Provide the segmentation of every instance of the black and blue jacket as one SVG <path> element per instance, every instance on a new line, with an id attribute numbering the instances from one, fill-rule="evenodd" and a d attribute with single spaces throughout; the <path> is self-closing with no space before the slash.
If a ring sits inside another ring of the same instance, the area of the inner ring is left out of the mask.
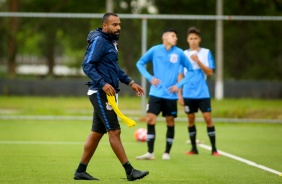
<path id="1" fill-rule="evenodd" d="M 103 33 L 101 27 L 96 30 L 92 31 L 88 34 L 88 39 L 87 37 L 88 44 L 82 65 L 83 72 L 93 81 L 87 83 L 90 90 L 95 90 L 99 91 L 102 90 L 103 86 L 107 83 L 113 86 L 117 94 L 119 91 L 119 81 L 128 85 L 132 79 L 125 74 L 118 64 L 118 54 L 117 41 L 113 39 L 111 35 L 104 32 Z"/>

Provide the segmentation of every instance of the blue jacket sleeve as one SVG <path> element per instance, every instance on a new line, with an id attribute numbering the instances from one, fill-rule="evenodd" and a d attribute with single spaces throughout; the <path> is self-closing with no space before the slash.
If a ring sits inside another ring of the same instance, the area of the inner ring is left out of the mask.
<path id="1" fill-rule="evenodd" d="M 101 76 L 100 76 L 95 67 L 97 62 L 100 61 L 103 54 L 104 50 L 102 46 L 101 41 L 99 38 L 100 37 L 96 37 L 93 42 L 89 44 L 85 54 L 85 56 L 84 60 L 82 64 L 82 68 L 84 72 L 94 83 L 98 85 L 101 90 L 102 88 L 106 83 Z"/>
<path id="2" fill-rule="evenodd" d="M 128 76 L 119 66 L 119 78 L 120 82 L 124 83 L 124 84 L 128 85 L 132 79 L 129 77 Z"/>
<path id="3" fill-rule="evenodd" d="M 136 66 L 141 74 L 150 82 L 153 78 L 153 77 L 147 70 L 145 66 L 148 62 L 152 62 L 154 53 L 154 49 L 152 48 L 150 49 L 137 61 Z"/>
<path id="4" fill-rule="evenodd" d="M 193 77 L 194 73 L 194 71 L 191 64 L 190 63 L 188 59 L 185 55 L 183 51 L 183 53 L 180 57 L 181 57 L 181 65 L 185 67 L 186 67 L 187 71 L 187 72 L 184 78 L 175 85 L 179 88 L 180 88 Z"/>

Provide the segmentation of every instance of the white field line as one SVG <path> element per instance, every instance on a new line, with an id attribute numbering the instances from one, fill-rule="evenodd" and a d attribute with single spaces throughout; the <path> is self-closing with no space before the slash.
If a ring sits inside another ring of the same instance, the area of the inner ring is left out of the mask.
<path id="1" fill-rule="evenodd" d="M 282 177 L 282 173 L 280 172 L 267 167 L 248 160 L 231 154 L 218 150 L 218 152 L 222 155 L 233 159 L 247 164 L 261 169 L 278 175 Z M 64 142 L 46 141 L 0 141 L 0 144 L 33 144 L 44 145 L 48 144 L 53 145 L 69 145 L 84 144 L 84 142 Z M 211 147 L 203 144 L 197 144 L 201 147 L 208 150 L 211 150 Z M 106 144 L 108 144 L 107 142 Z M 125 144 L 127 144 L 126 142 Z"/>
<path id="2" fill-rule="evenodd" d="M 260 165 L 256 163 L 251 161 L 234 155 L 218 150 L 218 152 L 222 155 L 233 159 L 247 164 L 261 169 L 278 175 L 281 176 L 282 176 L 282 172 L 277 171 L 262 165 Z M 211 150 L 211 147 L 203 144 L 197 144 L 201 147 L 208 150 Z"/>
<path id="3" fill-rule="evenodd" d="M 65 145 L 63 144 L 68 145 L 83 144 L 85 143 L 83 142 L 63 142 L 47 141 L 0 141 L 0 144 L 40 144 L 47 145 L 45 144 L 56 145 Z"/>
<path id="4" fill-rule="evenodd" d="M 92 120 L 92 116 L 59 116 L 45 115 L 41 116 L 35 115 L 1 115 L 0 113 L 0 120 L 76 120 L 74 121 L 81 120 L 85 120 L 90 121 Z M 213 118 L 213 121 L 216 122 L 225 122 L 240 123 L 244 122 L 245 123 L 273 123 L 282 124 L 282 120 L 278 119 L 249 119 L 231 118 Z M 178 122 L 187 122 L 187 118 L 179 117 L 175 119 Z M 141 117 L 136 117 L 127 116 L 130 118 L 136 121 L 139 121 Z M 197 121 L 202 122 L 204 122 L 203 118 L 197 118 Z M 165 119 L 159 116 L 158 121 L 164 121 Z"/>
<path id="5" fill-rule="evenodd" d="M 0 141 L 0 145 L 3 144 L 9 144 L 13 145 L 16 144 L 20 144 L 25 145 L 23 144 L 30 145 L 82 145 L 86 143 L 84 142 L 72 142 L 56 141 Z M 123 142 L 124 146 L 126 144 L 132 144 L 134 143 L 128 142 Z M 109 142 L 101 142 L 98 144 L 109 144 Z"/>

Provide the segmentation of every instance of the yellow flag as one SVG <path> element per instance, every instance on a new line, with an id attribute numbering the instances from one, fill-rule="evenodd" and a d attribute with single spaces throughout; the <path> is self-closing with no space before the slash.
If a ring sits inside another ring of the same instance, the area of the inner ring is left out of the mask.
<path id="1" fill-rule="evenodd" d="M 114 96 L 108 96 L 107 94 L 107 98 L 109 103 L 112 107 L 115 112 L 120 119 L 122 119 L 122 121 L 129 127 L 137 125 L 135 124 L 137 123 L 133 120 L 129 118 L 123 114 L 122 113 L 119 109 L 116 103 L 115 98 Z"/>

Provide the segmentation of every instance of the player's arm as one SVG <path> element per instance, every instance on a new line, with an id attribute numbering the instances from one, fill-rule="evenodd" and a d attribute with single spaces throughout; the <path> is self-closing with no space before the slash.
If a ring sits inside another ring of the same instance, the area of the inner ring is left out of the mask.
<path id="1" fill-rule="evenodd" d="M 144 90 L 141 86 L 136 83 L 135 82 L 134 80 L 127 76 L 129 75 L 125 74 L 125 72 L 123 72 L 123 71 L 119 66 L 119 79 L 121 82 L 126 84 L 130 86 L 133 91 L 135 91 L 136 95 L 139 96 L 143 95 L 145 94 Z"/>
<path id="2" fill-rule="evenodd" d="M 156 47 L 152 47 L 137 61 L 136 65 L 139 71 L 153 86 L 157 86 L 159 85 L 161 81 L 157 78 L 150 74 L 147 70 L 145 66 L 148 62 L 152 62 L 153 61 L 154 53 L 156 49 Z"/>
<path id="3" fill-rule="evenodd" d="M 178 81 L 176 85 L 169 87 L 169 91 L 172 93 L 174 92 L 178 92 L 179 89 L 192 78 L 194 74 L 194 70 L 193 70 L 192 66 L 187 58 L 184 54 L 184 53 L 180 55 L 180 61 L 182 66 L 185 67 L 186 67 L 187 71 L 186 75 L 179 81 Z"/>
<path id="4" fill-rule="evenodd" d="M 182 93 L 182 89 L 181 87 L 178 91 L 178 98 L 179 104 L 183 106 L 184 105 L 184 101 Z M 184 78 L 184 74 L 183 73 L 179 73 L 178 76 L 178 81 L 180 81 Z"/>
<path id="5" fill-rule="evenodd" d="M 206 75 L 211 76 L 213 75 L 213 70 L 214 72 L 213 68 L 211 68 L 207 66 L 206 66 L 201 62 L 196 54 L 192 55 L 191 54 L 191 59 L 192 59 L 196 62 Z M 208 57 L 209 61 L 210 64 L 210 60 L 212 59 L 213 61 L 213 58 L 211 54 L 211 52 L 210 51 Z"/>
<path id="6" fill-rule="evenodd" d="M 82 64 L 82 68 L 85 74 L 94 82 L 98 84 L 99 84 L 100 89 L 102 89 L 106 83 L 102 77 L 101 77 L 97 71 L 95 66 L 96 62 L 100 61 L 103 53 L 104 52 L 104 48 L 102 46 L 102 42 L 97 36 L 91 44 L 89 44 L 87 49 L 86 52 L 83 63 Z"/>
<path id="7" fill-rule="evenodd" d="M 148 62 L 152 62 L 153 58 L 154 51 L 154 47 L 150 49 L 137 61 L 136 66 L 140 73 L 150 82 L 151 82 L 154 77 L 147 71 L 146 67 L 145 67 Z"/>
<path id="8" fill-rule="evenodd" d="M 176 85 L 179 89 L 193 77 L 194 73 L 194 71 L 191 64 L 185 54 L 183 53 L 184 54 L 180 55 L 181 59 L 181 65 L 187 69 L 186 75 L 179 81 L 178 82 Z"/>
<path id="9" fill-rule="evenodd" d="M 117 66 L 119 71 L 118 70 L 118 74 L 119 80 L 120 82 L 125 84 L 128 85 L 132 84 L 133 81 L 134 83 L 133 79 L 128 76 L 120 67 L 121 66 Z"/>

